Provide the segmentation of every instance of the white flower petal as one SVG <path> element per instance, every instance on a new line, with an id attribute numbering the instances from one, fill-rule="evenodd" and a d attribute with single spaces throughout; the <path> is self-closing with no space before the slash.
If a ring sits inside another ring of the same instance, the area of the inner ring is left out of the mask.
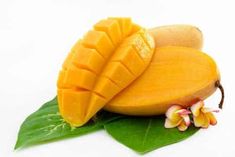
<path id="1" fill-rule="evenodd" d="M 203 101 L 198 101 L 197 103 L 193 104 L 190 108 L 192 112 L 192 113 L 194 116 L 198 116 L 200 113 L 201 108 L 205 105 L 204 104 Z"/>
<path id="2" fill-rule="evenodd" d="M 184 131 L 189 127 L 184 123 L 186 122 L 181 122 L 179 126 L 178 127 L 178 128 L 180 131 Z"/>
<path id="3" fill-rule="evenodd" d="M 183 108 L 182 107 L 178 105 L 174 105 L 172 106 L 168 109 L 166 113 L 166 117 L 170 119 L 172 121 L 177 121 L 177 122 L 182 118 L 178 115 L 180 114 L 175 113 L 179 110 Z"/>
<path id="4" fill-rule="evenodd" d="M 189 110 L 185 109 L 181 109 L 177 111 L 174 113 L 178 113 L 181 117 L 181 115 L 187 115 L 191 113 Z"/>
<path id="5" fill-rule="evenodd" d="M 200 110 L 204 113 L 213 112 L 219 112 L 219 110 L 217 109 L 215 109 L 204 107 Z"/>
<path id="6" fill-rule="evenodd" d="M 209 127 L 210 123 L 210 121 L 209 117 L 207 117 L 204 113 L 204 123 L 201 127 L 205 129 Z"/>
<path id="7" fill-rule="evenodd" d="M 188 126 L 190 125 L 190 119 L 189 115 L 184 115 L 180 116 L 182 117 L 187 127 Z"/>
<path id="8" fill-rule="evenodd" d="M 217 123 L 217 121 L 214 115 L 212 114 L 214 113 L 208 112 L 210 113 L 206 113 L 206 115 L 209 119 L 211 125 L 216 125 Z"/>
<path id="9" fill-rule="evenodd" d="M 173 128 L 177 126 L 181 123 L 182 120 L 181 120 L 177 122 L 171 121 L 170 119 L 166 118 L 164 126 L 166 127 L 164 128 Z"/>
<path id="10" fill-rule="evenodd" d="M 196 127 L 202 127 L 204 125 L 206 118 L 203 113 L 201 113 L 197 116 L 193 116 L 194 124 Z"/>

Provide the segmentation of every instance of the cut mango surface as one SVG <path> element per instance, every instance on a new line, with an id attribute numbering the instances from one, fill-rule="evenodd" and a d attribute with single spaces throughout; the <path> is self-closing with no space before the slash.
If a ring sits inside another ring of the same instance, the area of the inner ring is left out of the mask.
<path id="1" fill-rule="evenodd" d="M 215 63 L 211 57 L 200 51 L 195 49 L 183 47 L 170 46 L 168 47 L 157 48 L 150 64 L 143 74 L 130 85 L 115 96 L 105 107 L 106 110 L 113 112 L 130 115 L 156 115 L 165 114 L 166 110 L 172 105 L 177 104 L 188 107 L 195 101 L 199 99 L 203 100 L 212 94 L 216 89 L 215 82 L 220 79 L 219 72 Z"/>
<path id="2" fill-rule="evenodd" d="M 64 62 L 57 81 L 59 106 L 60 112 L 64 119 L 73 126 L 80 126 L 84 124 L 106 104 L 110 100 L 118 93 L 126 87 L 142 74 L 149 64 L 153 55 L 155 46 L 153 38 L 148 34 L 146 30 L 133 23 L 130 18 L 109 18 L 100 21 L 94 25 L 94 29 L 89 31 L 82 40 L 79 40 L 72 49 Z"/>

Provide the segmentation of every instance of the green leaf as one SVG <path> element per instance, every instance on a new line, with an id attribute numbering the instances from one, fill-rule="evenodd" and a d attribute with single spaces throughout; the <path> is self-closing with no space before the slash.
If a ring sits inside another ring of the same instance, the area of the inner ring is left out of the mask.
<path id="1" fill-rule="evenodd" d="M 18 134 L 18 138 L 16 143 L 15 148 L 16 149 L 20 147 L 27 146 L 34 144 L 42 143 L 44 142 L 67 138 L 70 137 L 74 136 L 78 136 L 91 132 L 98 130 L 103 128 L 103 124 L 104 124 L 111 121 L 121 117 L 123 116 L 116 114 L 104 111 L 98 112 L 95 118 L 95 121 L 89 121 L 88 123 L 81 127 L 76 128 L 71 126 L 67 123 L 64 120 L 61 116 L 58 109 L 58 105 L 57 98 L 54 98 L 54 99 L 50 101 L 45 104 L 38 110 L 32 114 L 27 118 L 26 119 L 21 126 Z"/>
<path id="2" fill-rule="evenodd" d="M 113 121 L 109 123 L 104 124 L 104 126 L 107 132 L 118 141 L 123 144 L 132 149 L 142 154 L 170 144 L 172 144 L 183 140 L 191 136 L 199 130 L 198 128 L 194 127 L 193 126 L 187 129 L 188 130 L 183 132 L 179 132 L 177 128 L 169 129 L 164 128 L 164 125 L 165 117 L 161 116 L 156 116 L 154 117 L 127 117 Z"/>
<path id="3" fill-rule="evenodd" d="M 134 117 L 121 115 L 105 111 L 101 111 L 97 113 L 95 117 L 91 118 L 93 119 L 83 126 L 78 128 L 72 127 L 64 121 L 59 112 L 57 98 L 55 98 L 48 102 L 27 118 L 26 119 L 21 126 L 18 134 L 18 138 L 15 147 L 15 149 L 26 146 L 67 138 L 75 136 L 79 136 L 88 133 L 98 130 L 102 129 L 104 126 L 108 133 L 120 142 L 132 149 L 140 153 L 145 153 L 164 146 L 181 141 L 189 137 L 199 130 L 197 129 L 199 128 L 191 127 L 185 132 L 180 132 L 176 129 L 165 129 L 164 126 L 165 117 L 161 116 L 149 117 Z"/>

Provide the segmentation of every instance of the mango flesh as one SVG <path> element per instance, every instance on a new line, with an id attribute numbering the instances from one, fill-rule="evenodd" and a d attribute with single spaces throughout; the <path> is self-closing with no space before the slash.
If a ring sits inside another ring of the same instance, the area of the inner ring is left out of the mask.
<path id="1" fill-rule="evenodd" d="M 203 44 L 203 35 L 199 28 L 189 25 L 175 24 L 177 25 L 170 25 L 157 27 L 149 29 L 148 32 L 152 35 L 155 40 L 155 45 L 156 47 L 171 46 L 180 46 L 193 48 L 201 50 L 200 49 L 202 48 Z"/>
<path id="2" fill-rule="evenodd" d="M 172 105 L 177 104 L 187 107 L 191 105 L 195 101 L 199 99 L 203 100 L 212 94 L 216 90 L 215 83 L 220 77 L 217 67 L 213 59 L 204 53 L 198 50 L 184 47 L 169 46 L 167 47 L 157 48 L 155 52 L 152 60 L 149 66 L 142 75 L 131 84 L 112 99 L 105 107 L 106 110 L 113 112 L 130 115 L 156 115 L 165 114 L 166 110 Z"/>
<path id="3" fill-rule="evenodd" d="M 139 76 L 142 74 L 149 64 L 154 52 L 154 39 L 148 34 L 146 30 L 132 23 L 131 19 L 127 18 L 109 18 L 100 21 L 94 25 L 94 29 L 89 31 L 82 40 L 79 40 L 68 55 L 59 74 L 57 85 L 58 89 L 58 97 L 60 113 L 67 122 L 74 126 L 80 126 L 84 124 L 102 108 L 110 100 L 118 93 L 132 82 Z"/>

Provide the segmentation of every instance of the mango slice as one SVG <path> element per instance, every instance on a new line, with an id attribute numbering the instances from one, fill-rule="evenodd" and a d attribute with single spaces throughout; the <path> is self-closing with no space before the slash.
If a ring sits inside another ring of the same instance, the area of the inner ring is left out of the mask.
<path id="1" fill-rule="evenodd" d="M 105 107 L 106 110 L 113 112 L 130 115 L 156 115 L 165 114 L 166 111 L 171 105 L 178 104 L 188 107 L 195 101 L 199 99 L 203 100 L 212 94 L 216 89 L 215 82 L 221 79 L 216 64 L 211 57 L 200 51 L 195 49 L 183 47 L 170 46 L 168 47 L 157 48 L 150 64 L 143 74 L 130 85 L 113 98 Z"/>
<path id="2" fill-rule="evenodd" d="M 58 89 L 58 96 L 60 113 L 67 122 L 74 126 L 80 126 L 84 124 L 111 99 L 118 93 L 142 74 L 149 64 L 153 55 L 155 46 L 153 38 L 148 34 L 146 30 L 135 24 L 128 18 L 109 18 L 100 21 L 94 25 L 94 29 L 89 31 L 84 37 L 83 39 L 78 41 L 71 50 L 66 59 L 59 74 L 57 85 Z"/>

